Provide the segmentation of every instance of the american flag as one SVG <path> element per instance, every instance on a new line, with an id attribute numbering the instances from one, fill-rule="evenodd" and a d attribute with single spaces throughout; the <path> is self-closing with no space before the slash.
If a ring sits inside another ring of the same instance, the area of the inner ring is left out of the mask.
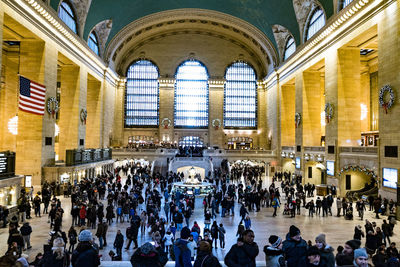
<path id="1" fill-rule="evenodd" d="M 46 87 L 30 80 L 24 77 L 20 76 L 19 78 L 20 84 L 19 105 L 19 109 L 31 113 L 39 115 L 44 115 L 45 105 Z"/>

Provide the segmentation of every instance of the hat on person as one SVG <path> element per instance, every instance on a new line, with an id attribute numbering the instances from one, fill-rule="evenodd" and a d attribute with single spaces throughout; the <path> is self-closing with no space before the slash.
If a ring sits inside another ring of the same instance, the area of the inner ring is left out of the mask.
<path id="1" fill-rule="evenodd" d="M 368 255 L 365 248 L 360 248 L 355 250 L 354 251 L 354 260 L 355 260 L 360 257 L 364 257 L 368 259 Z"/>
<path id="2" fill-rule="evenodd" d="M 325 245 L 326 245 L 326 235 L 322 233 L 320 234 L 315 238 L 316 242 L 321 243 Z"/>
<path id="3" fill-rule="evenodd" d="M 271 235 L 268 240 L 269 242 L 272 246 L 272 247 L 277 248 L 280 244 L 282 240 L 281 238 L 275 235 Z"/>
<path id="4" fill-rule="evenodd" d="M 320 255 L 321 255 L 319 249 L 315 246 L 311 246 L 308 250 L 307 252 L 307 256 Z"/>
<path id="5" fill-rule="evenodd" d="M 183 239 L 187 239 L 189 238 L 191 233 L 189 228 L 188 227 L 184 227 L 181 231 L 181 238 Z"/>
<path id="6" fill-rule="evenodd" d="M 140 247 L 140 251 L 145 255 L 151 254 L 150 253 L 155 251 L 155 249 L 153 245 L 150 243 L 148 242 L 146 243 Z"/>
<path id="7" fill-rule="evenodd" d="M 291 225 L 289 229 L 289 236 L 292 237 L 296 236 L 300 234 L 300 229 L 293 225 Z"/>
<path id="8" fill-rule="evenodd" d="M 352 239 L 354 240 L 350 240 L 345 243 L 352 248 L 354 250 L 358 249 L 361 245 L 361 241 L 356 239 Z"/>
<path id="9" fill-rule="evenodd" d="M 209 243 L 210 242 L 204 241 L 200 241 L 199 244 L 199 248 L 198 246 L 199 251 L 211 252 L 209 251 L 211 251 L 211 247 Z"/>
<path id="10" fill-rule="evenodd" d="M 93 237 L 92 238 L 92 233 L 88 230 L 84 230 L 80 232 L 78 239 L 81 242 L 85 242 L 85 241 L 87 242 L 92 241 Z"/>

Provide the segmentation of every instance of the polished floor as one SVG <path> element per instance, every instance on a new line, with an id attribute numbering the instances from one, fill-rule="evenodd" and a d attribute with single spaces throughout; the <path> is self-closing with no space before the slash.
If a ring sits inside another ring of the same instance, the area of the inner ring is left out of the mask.
<path id="1" fill-rule="evenodd" d="M 300 228 L 303 237 L 306 241 L 310 240 L 314 242 L 316 236 L 321 233 L 326 233 L 326 242 L 336 249 L 338 245 L 343 245 L 347 240 L 352 239 L 355 226 L 359 224 L 363 226 L 365 222 L 360 220 L 357 216 L 352 220 L 346 220 L 342 217 L 331 216 L 327 217 L 318 216 L 308 217 L 308 210 L 302 208 L 301 213 L 294 218 L 290 218 L 282 214 L 283 208 L 281 207 L 277 217 L 272 217 L 273 208 L 264 208 L 259 212 L 251 212 L 252 228 L 255 233 L 255 241 L 259 245 L 260 251 L 257 260 L 262 262 L 265 258 L 262 249 L 268 242 L 268 238 L 271 234 L 278 235 L 284 239 L 288 231 L 289 227 L 293 224 Z M 32 260 L 37 253 L 43 251 L 43 245 L 49 238 L 50 227 L 46 215 L 39 218 L 33 217 L 30 221 L 33 231 L 31 238 L 32 249 L 25 251 Z M 219 215 L 216 222 L 224 224 L 226 231 L 226 246 L 225 250 L 220 248 L 214 249 L 214 253 L 218 258 L 222 260 L 231 247 L 236 241 L 236 236 L 237 226 L 240 220 L 238 215 L 240 206 L 236 204 L 235 216 L 229 216 L 222 219 Z M 125 231 L 129 223 L 114 223 L 109 228 L 107 235 L 108 246 L 101 251 L 103 261 L 109 261 L 108 252 L 113 249 L 112 245 L 118 228 L 125 236 Z M 61 197 L 62 205 L 65 211 L 63 221 L 63 230 L 67 232 L 71 224 L 71 219 L 70 212 L 71 204 L 70 199 Z M 196 201 L 196 209 L 190 221 L 191 227 L 195 219 L 203 229 L 204 225 L 202 201 L 199 197 Z M 5 244 L 0 247 L 0 254 L 3 255 L 6 250 L 6 244 L 8 236 L 8 229 L 0 229 L 0 244 Z M 381 219 L 374 219 L 374 214 L 367 211 L 364 218 L 376 222 L 380 227 L 385 216 L 381 216 Z M 144 236 L 139 233 L 139 245 L 145 243 L 151 239 L 148 233 Z M 123 260 L 129 260 L 133 252 L 132 245 L 130 250 L 123 250 Z M 392 240 L 400 244 L 400 240 L 396 225 Z M 264 186 L 267 186 L 270 182 L 269 178 L 265 178 Z M 333 207 L 334 213 L 336 215 L 336 207 Z M 96 230 L 91 230 L 94 234 Z M 362 242 L 364 246 L 365 238 Z"/>

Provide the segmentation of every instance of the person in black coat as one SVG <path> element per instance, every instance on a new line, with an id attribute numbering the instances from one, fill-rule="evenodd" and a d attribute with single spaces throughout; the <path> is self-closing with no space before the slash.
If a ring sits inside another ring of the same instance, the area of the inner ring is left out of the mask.
<path id="1" fill-rule="evenodd" d="M 78 238 L 79 242 L 78 246 L 77 247 L 73 253 L 71 259 L 72 267 L 96 267 L 100 265 L 100 260 L 99 256 L 98 251 L 92 244 L 93 240 L 92 233 L 88 230 L 85 230 L 81 231 Z"/>
<path id="2" fill-rule="evenodd" d="M 222 267 L 218 260 L 212 253 L 212 249 L 208 242 L 204 241 L 199 241 L 198 253 L 193 267 L 201 267 L 205 266 L 210 267 Z"/>
<path id="3" fill-rule="evenodd" d="M 285 257 L 287 261 L 287 267 L 302 267 L 306 266 L 307 243 L 301 237 L 300 230 L 296 226 L 292 225 L 289 229 L 289 233 L 287 234 L 286 239 L 283 243 L 283 247 L 282 249 L 284 253 Z"/>
<path id="4" fill-rule="evenodd" d="M 236 244 L 233 245 L 230 250 L 226 256 L 224 260 L 226 266 L 231 267 L 255 267 L 256 263 L 255 259 L 259 252 L 258 244 L 254 242 L 254 232 L 251 230 L 245 230 L 242 235 L 242 238 L 239 238 Z"/>
<path id="5" fill-rule="evenodd" d="M 155 248 L 151 243 L 147 242 L 135 251 L 131 258 L 131 261 L 132 267 L 159 267 L 163 266 L 167 263 L 168 259 L 166 255 L 161 251 L 161 247 Z"/>
<path id="6" fill-rule="evenodd" d="M 124 242 L 124 237 L 119 229 L 117 232 L 116 238 L 115 236 L 114 245 L 113 243 L 115 250 L 116 248 L 117 254 L 118 256 L 122 256 L 122 249 Z"/>

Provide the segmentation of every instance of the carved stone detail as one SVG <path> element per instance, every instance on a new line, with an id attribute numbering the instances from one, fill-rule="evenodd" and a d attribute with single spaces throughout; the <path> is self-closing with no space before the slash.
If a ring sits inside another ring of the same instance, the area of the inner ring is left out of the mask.
<path id="1" fill-rule="evenodd" d="M 278 49 L 280 57 L 281 60 L 283 61 L 285 50 L 286 43 L 288 39 L 291 34 L 288 29 L 283 26 L 276 24 L 274 25 L 272 25 L 272 29 Z"/>
<path id="2" fill-rule="evenodd" d="M 304 34 L 305 26 L 311 11 L 316 7 L 320 5 L 322 9 L 322 7 L 317 0 L 293 0 L 293 6 L 295 11 L 296 17 L 299 27 L 301 42 L 304 42 Z"/>
<path id="3" fill-rule="evenodd" d="M 92 0 L 71 0 L 71 2 L 74 7 L 76 14 L 78 22 L 78 31 L 79 29 L 78 35 L 82 37 L 83 35 L 86 20 L 91 3 Z"/>
<path id="4" fill-rule="evenodd" d="M 112 28 L 112 21 L 110 18 L 109 20 L 105 20 L 100 22 L 94 27 L 92 31 L 96 31 L 95 32 L 98 38 L 99 46 L 99 53 L 101 58 L 104 54 L 105 47 L 110 33 Z"/>

